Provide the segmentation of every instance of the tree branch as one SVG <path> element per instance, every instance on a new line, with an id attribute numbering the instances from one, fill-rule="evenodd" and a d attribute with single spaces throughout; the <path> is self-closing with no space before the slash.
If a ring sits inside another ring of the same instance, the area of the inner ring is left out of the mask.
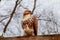
<path id="1" fill-rule="evenodd" d="M 17 4 L 18 6 L 20 4 L 22 0 L 19 0 Z"/>
<path id="2" fill-rule="evenodd" d="M 3 31 L 5 33 L 8 26 L 12 19 L 17 7 L 17 4 L 19 0 L 16 0 L 16 3 L 14 8 L 10 16 L 10 18 L 5 26 L 5 27 Z"/>
<path id="3" fill-rule="evenodd" d="M 18 6 L 21 7 L 25 9 L 29 9 L 27 8 L 26 8 L 22 5 Z"/>
<path id="4" fill-rule="evenodd" d="M 1 22 L 6 19 L 10 17 L 5 17 L 4 19 L 0 20 L 0 22 Z"/>
<path id="5" fill-rule="evenodd" d="M 32 12 L 33 13 L 36 7 L 36 1 L 38 0 L 34 0 L 34 6 Z"/>
<path id="6" fill-rule="evenodd" d="M 50 21 L 52 20 L 42 19 L 37 19 L 39 20 Z"/>
<path id="7" fill-rule="evenodd" d="M 0 17 L 9 17 L 11 15 L 0 15 Z"/>

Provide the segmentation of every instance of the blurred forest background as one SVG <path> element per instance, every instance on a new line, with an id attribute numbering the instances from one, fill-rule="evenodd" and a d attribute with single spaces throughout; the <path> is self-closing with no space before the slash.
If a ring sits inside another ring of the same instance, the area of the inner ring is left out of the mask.
<path id="1" fill-rule="evenodd" d="M 23 17 L 23 13 L 25 9 L 28 9 L 32 11 L 33 13 L 33 15 L 37 16 L 38 22 L 38 35 L 47 35 L 56 34 L 60 34 L 60 0 L 0 0 L 0 36 L 3 34 L 4 37 L 10 37 L 19 36 L 23 36 L 24 33 L 22 28 L 21 25 L 21 21 Z M 6 30 L 7 31 L 3 32 L 5 29 L 4 29 L 6 26 Z"/>

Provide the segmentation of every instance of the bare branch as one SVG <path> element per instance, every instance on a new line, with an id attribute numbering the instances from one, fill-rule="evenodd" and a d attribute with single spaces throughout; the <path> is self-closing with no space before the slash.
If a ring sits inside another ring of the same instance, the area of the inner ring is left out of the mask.
<path id="1" fill-rule="evenodd" d="M 21 7 L 25 9 L 29 9 L 27 8 L 26 8 L 22 5 L 18 6 Z"/>
<path id="2" fill-rule="evenodd" d="M 37 19 L 39 20 L 50 21 L 52 20 L 42 19 Z"/>
<path id="3" fill-rule="evenodd" d="M 10 17 L 5 17 L 4 19 L 0 20 L 0 22 L 1 22 L 6 19 Z"/>
<path id="4" fill-rule="evenodd" d="M 19 0 L 17 4 L 18 6 L 20 4 L 22 0 Z"/>
<path id="5" fill-rule="evenodd" d="M 42 17 L 41 16 L 40 14 L 39 17 L 36 18 Z"/>
<path id="6" fill-rule="evenodd" d="M 0 15 L 0 17 L 9 17 L 11 15 Z"/>
<path id="7" fill-rule="evenodd" d="M 36 7 L 36 1 L 38 0 L 34 0 L 34 6 L 32 12 L 33 13 Z"/>
<path id="8" fill-rule="evenodd" d="M 0 23 L 4 26 L 5 26 L 5 23 L 3 22 Z"/>
<path id="9" fill-rule="evenodd" d="M 5 27 L 3 31 L 5 33 L 8 26 L 12 19 L 15 12 L 18 5 L 17 4 L 19 0 L 16 0 L 16 3 L 14 8 L 10 16 L 10 18 L 5 26 Z"/>

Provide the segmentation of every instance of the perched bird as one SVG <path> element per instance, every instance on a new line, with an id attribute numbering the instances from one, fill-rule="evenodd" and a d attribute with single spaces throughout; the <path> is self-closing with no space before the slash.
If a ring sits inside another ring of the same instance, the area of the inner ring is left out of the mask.
<path id="1" fill-rule="evenodd" d="M 24 36 L 33 36 L 37 35 L 38 26 L 38 22 L 37 17 L 33 15 L 31 11 L 27 9 L 27 10 L 24 11 L 23 16 L 22 23 L 22 27 L 24 31 Z"/>

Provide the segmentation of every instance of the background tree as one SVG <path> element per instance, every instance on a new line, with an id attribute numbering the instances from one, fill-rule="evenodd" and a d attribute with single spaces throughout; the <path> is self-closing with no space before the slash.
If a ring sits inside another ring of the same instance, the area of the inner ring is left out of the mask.
<path id="1" fill-rule="evenodd" d="M 2 34 L 2 31 L 4 32 L 3 34 L 4 36 L 9 36 L 10 37 L 10 34 L 11 36 L 16 36 L 17 35 L 17 36 L 21 36 L 23 33 L 22 33 L 23 30 L 22 30 L 22 28 L 21 28 L 21 21 L 23 16 L 23 13 L 25 9 L 28 9 L 32 11 L 33 15 L 37 16 L 37 18 L 39 23 L 38 23 L 38 35 L 43 35 L 44 34 L 45 35 L 45 34 L 59 34 L 60 32 L 59 30 L 60 30 L 60 19 L 59 18 L 60 18 L 60 14 L 59 14 L 60 6 L 59 6 L 60 1 L 53 0 L 53 3 L 52 0 L 50 0 L 48 1 L 48 0 L 26 0 L 26 1 L 25 0 L 1 0 L 1 2 L 0 3 L 1 5 L 0 5 L 0 36 Z M 14 30 L 13 30 L 14 27 Z M 7 1 L 9 1 L 7 2 Z M 52 2 L 52 3 L 51 2 Z M 4 29 L 4 30 L 3 30 Z"/>

